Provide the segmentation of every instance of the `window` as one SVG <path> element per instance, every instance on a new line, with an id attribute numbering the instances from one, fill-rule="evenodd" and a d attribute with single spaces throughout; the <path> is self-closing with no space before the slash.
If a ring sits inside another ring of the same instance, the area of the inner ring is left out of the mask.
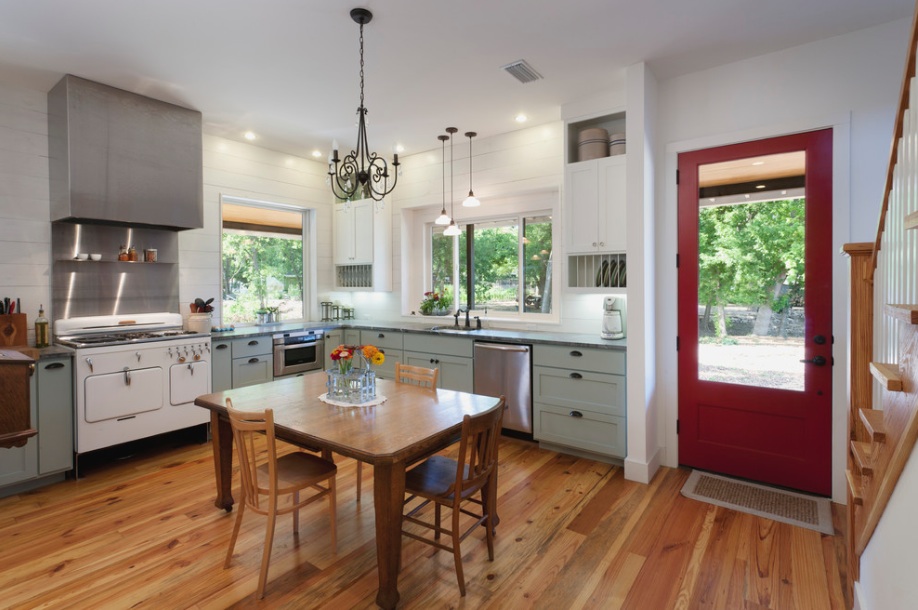
<path id="1" fill-rule="evenodd" d="M 307 225 L 307 211 L 295 207 L 222 197 L 222 319 L 224 323 L 242 323 L 260 320 L 303 320 L 306 316 L 304 305 L 304 229 Z"/>
<path id="2" fill-rule="evenodd" d="M 444 226 L 431 225 L 431 289 L 448 296 L 456 307 L 520 314 L 550 314 L 552 309 L 551 296 L 552 266 L 552 222 L 549 214 L 526 216 L 512 216 L 468 222 L 459 236 L 452 238 L 443 235 Z"/>

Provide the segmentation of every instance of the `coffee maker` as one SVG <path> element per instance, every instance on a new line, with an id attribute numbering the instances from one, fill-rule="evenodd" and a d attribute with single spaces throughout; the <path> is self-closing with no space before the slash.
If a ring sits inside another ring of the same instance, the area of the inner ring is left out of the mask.
<path id="1" fill-rule="evenodd" d="M 606 339 L 622 339 L 625 337 L 622 313 L 620 309 L 616 307 L 618 299 L 611 296 L 605 296 L 603 303 L 603 310 L 601 338 Z"/>

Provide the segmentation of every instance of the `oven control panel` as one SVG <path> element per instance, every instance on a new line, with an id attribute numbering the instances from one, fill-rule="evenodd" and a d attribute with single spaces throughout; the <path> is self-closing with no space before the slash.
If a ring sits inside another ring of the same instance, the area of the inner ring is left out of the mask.
<path id="1" fill-rule="evenodd" d="M 190 343 L 170 346 L 166 349 L 167 355 L 171 361 L 179 363 L 194 362 L 209 359 L 210 351 L 210 342 L 194 342 Z"/>

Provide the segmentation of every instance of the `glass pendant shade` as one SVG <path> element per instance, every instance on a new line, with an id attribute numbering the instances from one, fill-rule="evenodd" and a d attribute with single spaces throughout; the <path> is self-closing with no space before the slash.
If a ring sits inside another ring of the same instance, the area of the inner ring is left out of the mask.
<path id="1" fill-rule="evenodd" d="M 445 229 L 443 235 L 448 236 L 458 236 L 462 233 L 457 225 L 456 225 L 454 220 L 450 220 L 449 226 Z"/>
<path id="2" fill-rule="evenodd" d="M 448 225 L 451 221 L 450 217 L 446 213 L 443 209 L 440 216 L 435 220 L 435 224 L 440 225 Z"/>
<path id="3" fill-rule="evenodd" d="M 468 197 L 463 201 L 462 205 L 465 207 L 476 207 L 480 206 L 480 201 L 475 197 L 473 192 L 470 190 Z"/>

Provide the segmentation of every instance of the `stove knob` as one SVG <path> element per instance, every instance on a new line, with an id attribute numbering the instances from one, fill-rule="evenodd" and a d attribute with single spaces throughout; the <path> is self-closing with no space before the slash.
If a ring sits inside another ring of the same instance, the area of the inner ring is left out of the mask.
<path id="1" fill-rule="evenodd" d="M 201 355 L 196 353 L 193 358 L 196 362 L 197 361 L 201 359 Z"/>
<path id="2" fill-rule="evenodd" d="M 87 357 L 85 360 L 88 366 L 89 366 L 90 372 L 93 372 L 93 363 L 92 358 Z"/>
<path id="3" fill-rule="evenodd" d="M 179 356 L 178 361 L 180 363 L 184 363 L 186 360 L 187 359 L 183 356 Z"/>
<path id="4" fill-rule="evenodd" d="M 173 358 L 172 349 L 171 345 L 168 349 L 168 354 L 169 358 Z"/>
<path id="5" fill-rule="evenodd" d="M 135 352 L 135 356 L 136 356 L 138 362 L 140 362 L 141 358 L 141 352 L 137 351 L 139 352 Z"/>

